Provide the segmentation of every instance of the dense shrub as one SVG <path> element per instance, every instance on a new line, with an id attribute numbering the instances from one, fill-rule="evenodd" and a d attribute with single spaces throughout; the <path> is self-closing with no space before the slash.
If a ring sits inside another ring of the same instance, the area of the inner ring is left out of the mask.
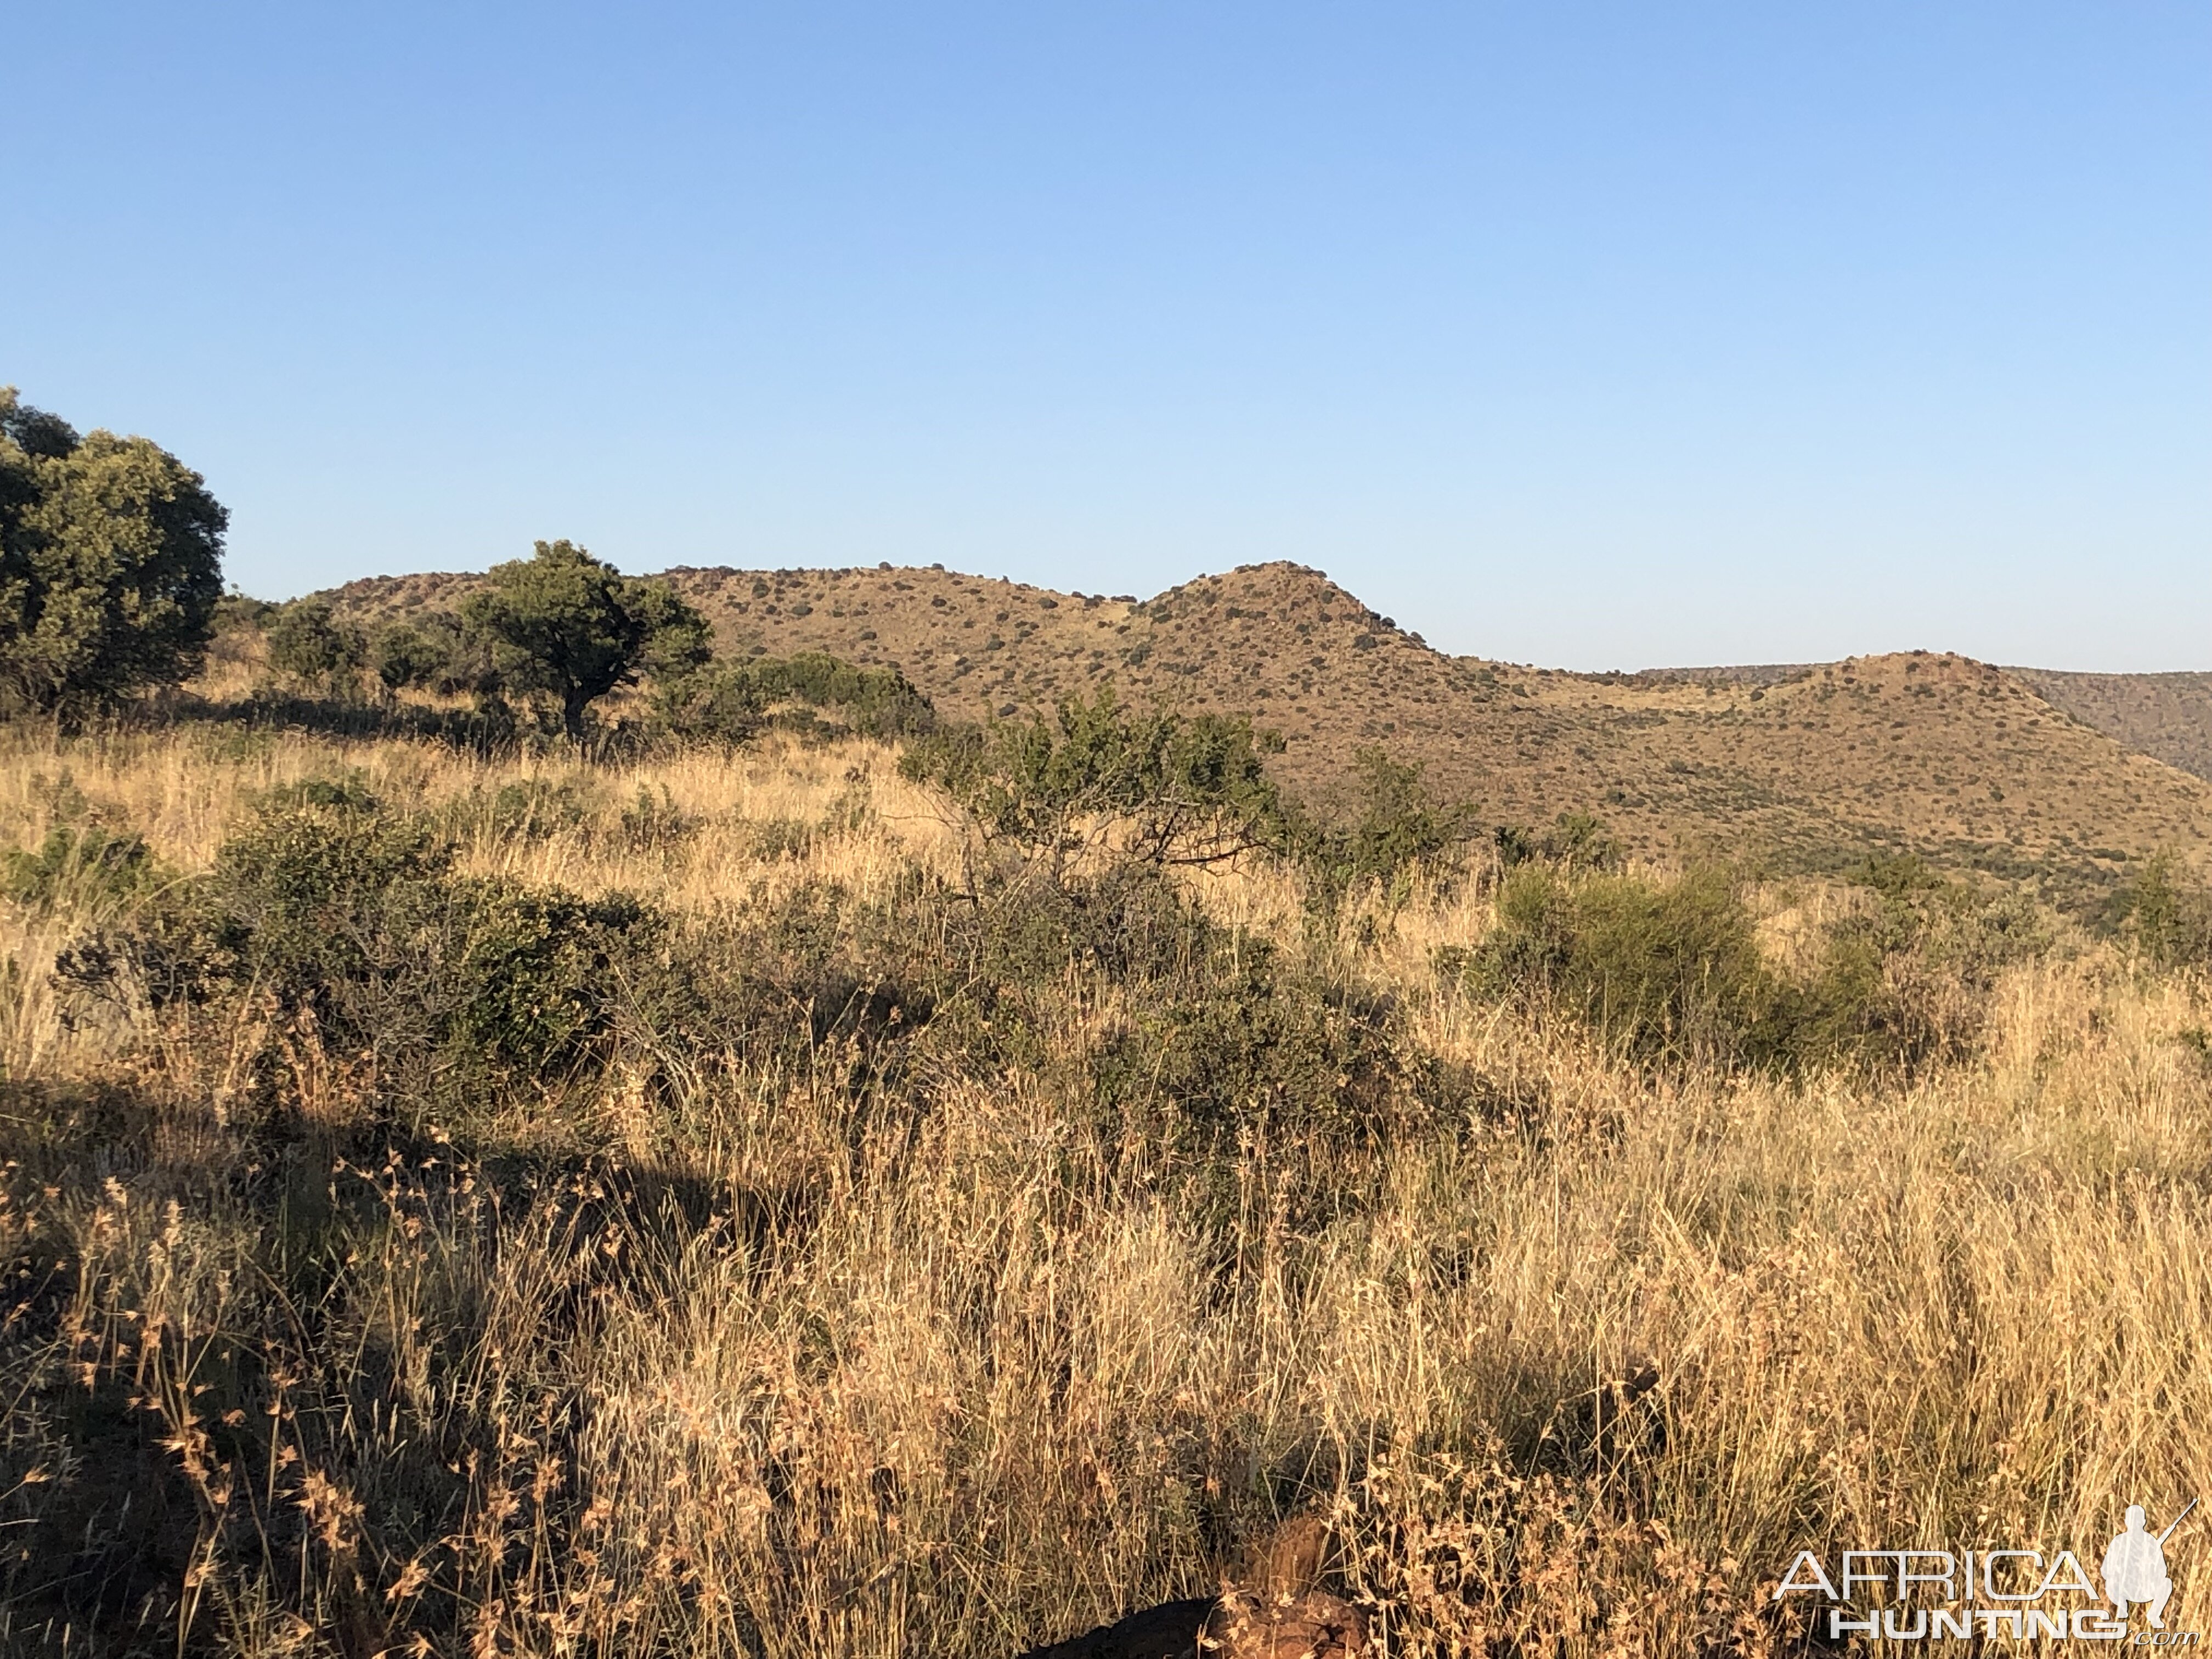
<path id="1" fill-rule="evenodd" d="M 1455 859 L 1471 831 L 1468 810 L 1448 807 L 1434 800 L 1425 786 L 1420 766 L 1397 763 L 1379 749 L 1362 750 L 1357 759 L 1357 797 L 1350 811 L 1335 822 L 1305 813 L 1298 814 L 1287 838 L 1288 847 L 1306 873 L 1308 904 L 1317 912 L 1332 915 L 1352 890 L 1370 882 L 1379 886 L 1388 903 L 1402 903 L 1409 895 L 1408 880 L 1415 866 Z"/>
<path id="2" fill-rule="evenodd" d="M 1549 863 L 1524 863 L 1510 871 L 1499 887 L 1498 927 L 1463 966 L 1468 982 L 1479 991 L 1574 1017 L 1601 1035 L 1608 1045 L 1637 1058 L 1765 1061 L 1787 1054 L 1790 1038 L 1781 988 L 1760 957 L 1750 914 L 1726 872 L 1704 868 L 1668 881 L 1609 872 L 1580 877 Z"/>
<path id="3" fill-rule="evenodd" d="M 1966 1050 L 1977 1031 L 1989 993 L 2003 968 L 2051 946 L 2040 914 L 2016 894 L 1989 897 L 1911 859 L 1869 862 L 1853 881 L 1869 896 L 1868 907 L 1828 925 L 1808 972 L 1791 978 L 1767 960 L 1738 883 L 1725 871 L 1706 866 L 1671 878 L 1606 870 L 1586 871 L 1540 859 L 1513 866 L 1500 883 L 1498 927 L 1475 951 L 1445 953 L 1441 964 L 1474 992 L 1578 1020 L 1618 1053 L 1647 1062 L 1693 1060 L 1783 1069 L 1841 1061 L 1905 1067 Z"/>
<path id="4" fill-rule="evenodd" d="M 61 902 L 88 903 L 129 899 L 160 878 L 157 867 L 143 837 L 94 824 L 54 824 L 36 851 L 9 848 L 0 868 L 0 890 L 19 902 L 48 908 Z"/>
<path id="5" fill-rule="evenodd" d="M 1989 994 L 2005 968 L 2051 950 L 2055 943 L 2045 915 L 2017 891 L 1990 892 L 1936 872 L 1917 857 L 1874 859 L 1850 874 L 1850 883 L 1869 896 L 1870 907 L 1829 926 L 1814 982 L 1799 995 L 1797 1047 L 1808 1058 L 1846 1054 L 1870 1061 L 1912 1066 L 1936 1056 L 1963 1056 L 1978 1035 Z"/>
<path id="6" fill-rule="evenodd" d="M 887 739 L 926 734 L 936 726 L 934 708 L 926 696 L 895 669 L 860 666 L 817 651 L 782 658 L 719 659 L 669 684 L 660 700 L 661 714 L 672 729 L 684 735 L 742 741 L 773 724 L 823 738 L 854 734 Z"/>
<path id="7" fill-rule="evenodd" d="M 906 775 L 938 785 L 969 813 L 987 840 L 1011 848 L 1022 859 L 1065 881 L 1078 854 L 1111 845 L 1118 857 L 1157 866 L 1197 865 L 1224 860 L 1283 840 L 1285 809 L 1261 757 L 1273 744 L 1243 717 L 1134 713 L 1119 703 L 1109 684 L 1091 702 L 1073 696 L 1060 702 L 1054 719 L 951 731 L 909 749 L 901 763 Z"/>
<path id="8" fill-rule="evenodd" d="M 270 665 L 310 686 L 337 689 L 362 665 L 367 647 L 357 629 L 340 621 L 328 600 L 312 598 L 295 601 L 279 609 L 266 628 Z"/>
<path id="9" fill-rule="evenodd" d="M 2125 892 L 2122 904 L 2124 926 L 2145 958 L 2165 968 L 2212 965 L 2212 891 L 2191 876 L 2174 854 L 2166 851 L 2151 859 Z"/>
<path id="10" fill-rule="evenodd" d="M 307 1023 L 331 1049 L 416 1077 L 495 1068 L 522 1073 L 559 1071 L 586 1057 L 611 1027 L 620 966 L 659 938 L 658 915 L 625 895 L 596 898 L 454 872 L 450 844 L 429 821 L 388 812 L 353 780 L 313 781 L 272 793 L 222 847 L 208 878 L 173 886 L 122 932 L 86 940 L 64 963 L 64 974 L 88 990 L 112 990 L 127 969 L 156 1004 L 264 1000 L 291 1021 Z"/>
<path id="11" fill-rule="evenodd" d="M 1261 1135 L 1322 1147 L 1367 1143 L 1402 1125 L 1414 1102 L 1393 1042 L 1389 1005 L 1351 984 L 1306 972 L 1286 971 L 1270 950 L 1246 940 L 1231 961 L 1226 949 L 1130 1002 L 1129 1016 L 1112 1030 L 1091 1066 L 1097 1098 L 1111 1114 L 1134 1112 L 1202 1147 Z"/>

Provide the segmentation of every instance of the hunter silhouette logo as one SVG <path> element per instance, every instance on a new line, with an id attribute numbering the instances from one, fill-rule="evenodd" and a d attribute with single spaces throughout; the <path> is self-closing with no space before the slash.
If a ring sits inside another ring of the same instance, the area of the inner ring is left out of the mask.
<path id="1" fill-rule="evenodd" d="M 2172 1590 L 2163 1551 L 2164 1544 L 2197 1502 L 2194 1498 L 2164 1531 L 2154 1535 L 2146 1531 L 2146 1512 L 2141 1505 L 2130 1505 L 2125 1512 L 2125 1530 L 2113 1538 L 2104 1556 L 2100 1574 L 2107 1600 L 2115 1607 L 2118 1619 L 2126 1620 L 2130 1603 L 2147 1606 L 2150 1625 L 2155 1630 L 2164 1630 L 2164 1612 Z"/>
<path id="2" fill-rule="evenodd" d="M 2047 1558 L 2039 1551 L 2017 1548 L 1851 1550 L 1841 1554 L 1835 1574 L 1815 1551 L 1799 1551 L 1772 1595 L 1777 1602 L 1798 1593 L 1821 1595 L 1829 1602 L 1825 1633 L 1832 1642 L 1853 1635 L 1905 1642 L 1950 1639 L 1984 1644 L 2002 1635 L 2014 1641 L 2106 1641 L 2159 1649 L 2198 1647 L 2202 1632 L 2166 1630 L 2164 1616 L 2175 1588 L 2167 1565 L 2165 1546 L 2197 1504 L 2194 1498 L 2160 1531 L 2152 1533 L 2143 1505 L 2130 1505 L 2102 1556 L 2096 1583 L 2073 1549 Z M 2139 1609 L 2149 1627 L 2132 1629 L 2130 1615 Z"/>

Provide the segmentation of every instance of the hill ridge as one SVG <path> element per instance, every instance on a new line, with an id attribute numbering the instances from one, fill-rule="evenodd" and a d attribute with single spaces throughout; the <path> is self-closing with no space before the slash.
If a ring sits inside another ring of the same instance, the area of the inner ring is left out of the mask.
<path id="1" fill-rule="evenodd" d="M 814 649 L 900 669 L 953 719 L 1024 718 L 1111 682 L 1126 701 L 1248 714 L 1285 739 L 1277 767 L 1288 787 L 1323 799 L 1341 788 L 1359 750 L 1372 747 L 1422 765 L 1433 788 L 1499 823 L 1544 823 L 1563 811 L 1596 812 L 1638 853 L 1680 857 L 1717 849 L 1794 868 L 1833 867 L 1877 852 L 1916 852 L 1945 864 L 2016 874 L 2053 872 L 2084 892 L 2112 885 L 2127 864 L 2170 845 L 2200 859 L 2212 853 L 2212 784 L 2109 735 L 2039 687 L 2037 671 L 2013 672 L 1951 652 L 1892 653 L 1820 664 L 1589 675 L 1443 653 L 1315 568 L 1277 560 L 1197 576 L 1145 599 L 1069 592 L 929 566 L 760 570 L 683 566 L 661 573 L 714 622 L 720 650 L 742 655 Z M 353 581 L 325 596 L 362 619 L 455 605 L 480 576 L 429 573 Z"/>

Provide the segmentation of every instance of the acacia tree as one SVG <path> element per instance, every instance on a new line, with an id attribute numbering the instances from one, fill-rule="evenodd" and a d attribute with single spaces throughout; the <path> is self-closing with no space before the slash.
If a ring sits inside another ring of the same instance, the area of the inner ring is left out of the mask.
<path id="1" fill-rule="evenodd" d="M 203 477 L 148 440 L 96 431 L 82 437 L 62 418 L 23 404 L 13 387 L 0 387 L 0 698 L 11 706 L 45 709 L 113 702 L 145 686 L 176 683 L 198 670 L 222 593 L 221 553 L 228 513 L 207 491 Z"/>
<path id="2" fill-rule="evenodd" d="M 582 738 L 589 704 L 648 671 L 660 678 L 687 672 L 706 660 L 711 635 L 706 621 L 665 583 L 629 578 L 569 541 L 536 541 L 532 558 L 501 563 L 490 571 L 486 586 L 465 600 L 461 615 L 470 634 L 489 646 L 494 668 L 505 685 L 520 691 L 547 694 L 559 702 L 564 730 L 572 739 Z"/>

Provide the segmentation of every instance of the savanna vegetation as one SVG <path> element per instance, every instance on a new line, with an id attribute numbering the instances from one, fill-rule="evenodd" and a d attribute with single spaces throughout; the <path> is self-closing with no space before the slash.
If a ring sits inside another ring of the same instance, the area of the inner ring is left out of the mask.
<path id="1" fill-rule="evenodd" d="M 1797 1550 L 2104 1539 L 2125 1500 L 2168 1516 L 2211 1481 L 2212 1229 L 2212 902 L 2183 860 L 2156 861 L 2094 928 L 1985 881 L 1885 858 L 1823 878 L 1634 862 L 1586 815 L 1501 829 L 1379 750 L 1340 801 L 1290 799 L 1273 782 L 1264 723 L 1073 699 L 1052 719 L 950 726 L 897 674 L 822 656 L 717 658 L 678 601 L 554 542 L 468 613 L 362 638 L 326 611 L 214 601 L 166 672 L 183 690 L 0 726 L 0 1647 L 35 1654 L 1006 1656 L 1168 1597 L 1206 1594 L 1248 1540 L 1293 1511 L 1330 1518 L 1329 1576 L 1392 1655 L 1754 1655 L 1821 1650 L 1774 1582 Z M 2169 1624 L 2201 1620 L 2205 1589 L 2185 1571 Z"/>

